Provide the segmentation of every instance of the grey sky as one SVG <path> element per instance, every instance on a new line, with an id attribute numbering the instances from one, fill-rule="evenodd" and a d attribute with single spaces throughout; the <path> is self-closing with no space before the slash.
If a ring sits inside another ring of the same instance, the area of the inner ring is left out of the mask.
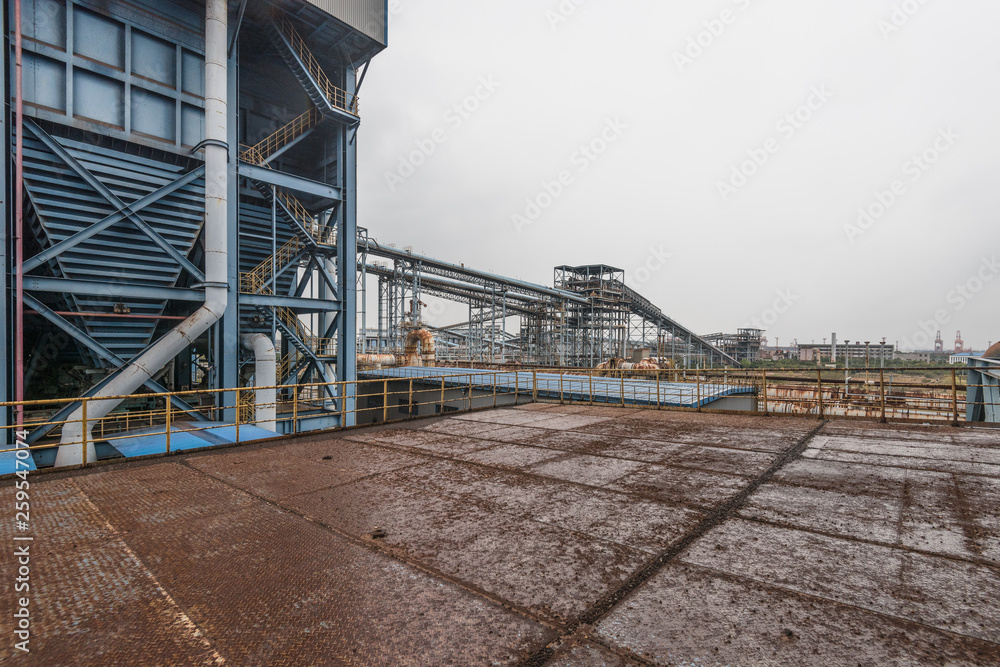
<path id="1" fill-rule="evenodd" d="M 999 254 L 1000 166 L 1000 44 L 995 37 L 1000 5 L 986 0 L 866 0 L 564 1 L 391 0 L 390 48 L 376 59 L 362 91 L 363 126 L 360 144 L 360 222 L 375 238 L 453 261 L 550 285 L 555 264 L 608 263 L 627 270 L 631 284 L 681 323 L 700 332 L 729 331 L 763 318 L 771 342 L 819 341 L 835 330 L 842 339 L 922 343 L 920 323 L 941 331 L 949 348 L 958 328 L 977 350 L 1000 338 L 996 305 L 1000 290 L 1000 269 L 989 260 Z M 533 214 L 525 200 L 548 204 L 544 183 L 558 182 L 561 171 L 568 184 L 530 224 L 515 224 L 511 216 Z M 605 131 L 606 150 L 592 161 L 579 150 L 617 120 L 617 129 Z M 410 161 L 418 143 L 436 149 L 410 174 L 400 161 Z M 859 225 L 859 207 L 880 209 L 877 192 L 888 206 L 881 217 Z M 452 108 L 478 92 L 477 110 L 459 115 Z M 671 255 L 660 269 L 644 271 L 663 251 Z M 441 320 L 460 320 L 462 309 L 450 309 Z M 928 150 L 934 164 L 910 162 Z M 734 167 L 753 175 L 732 181 Z"/>

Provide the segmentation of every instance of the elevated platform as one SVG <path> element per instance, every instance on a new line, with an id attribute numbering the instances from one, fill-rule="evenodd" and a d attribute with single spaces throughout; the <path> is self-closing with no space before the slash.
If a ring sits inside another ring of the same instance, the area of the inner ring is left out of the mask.
<path id="1" fill-rule="evenodd" d="M 717 665 L 1000 665 L 1000 529 L 994 511 L 1000 503 L 1000 456 L 995 429 L 923 427 L 581 406 L 530 405 L 445 417 L 143 461 L 127 461 L 31 478 L 31 530 L 19 532 L 13 520 L 0 522 L 0 541 L 30 545 L 31 653 L 19 653 L 8 641 L 0 651 L 0 662 L 28 665 L 96 664 L 245 665 Z M 0 485 L 0 503 L 13 508 L 16 490 L 10 482 Z M 16 597 L 8 594 L 0 603 L 0 613 L 13 617 Z"/>
<path id="2" fill-rule="evenodd" d="M 658 382 L 654 380 L 626 379 L 607 377 L 591 377 L 584 375 L 562 375 L 551 373 L 538 373 L 533 375 L 532 371 L 477 371 L 464 368 L 434 367 L 400 367 L 363 371 L 359 371 L 359 378 L 373 380 L 396 379 L 439 380 L 445 375 L 445 387 L 467 387 L 471 384 L 474 388 L 511 394 L 516 390 L 524 396 L 531 396 L 537 377 L 537 390 L 539 398 L 617 405 L 656 406 L 689 408 L 706 407 L 727 397 L 754 397 L 756 391 L 750 387 L 722 384 L 703 384 Z M 745 401 L 745 407 L 727 407 L 723 409 L 736 409 L 753 410 L 752 401 Z"/>

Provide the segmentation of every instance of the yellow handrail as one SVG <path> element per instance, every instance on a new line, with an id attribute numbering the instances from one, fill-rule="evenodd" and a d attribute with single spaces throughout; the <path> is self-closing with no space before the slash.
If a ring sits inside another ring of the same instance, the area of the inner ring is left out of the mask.
<path id="1" fill-rule="evenodd" d="M 277 14 L 276 19 L 276 24 L 298 54 L 309 73 L 320 87 L 321 92 L 331 105 L 354 116 L 358 116 L 359 105 L 357 96 L 347 92 L 333 85 L 312 54 L 305 42 L 295 29 L 291 22 L 283 14 Z"/>
<path id="2" fill-rule="evenodd" d="M 316 125 L 322 120 L 322 116 L 316 107 L 312 107 L 253 146 L 245 147 L 241 154 L 241 159 L 257 166 L 267 166 L 266 161 L 272 154 Z"/>

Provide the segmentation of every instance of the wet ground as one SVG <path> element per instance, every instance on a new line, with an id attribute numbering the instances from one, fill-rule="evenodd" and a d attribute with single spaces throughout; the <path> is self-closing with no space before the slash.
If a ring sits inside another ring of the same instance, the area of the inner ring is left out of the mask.
<path id="1" fill-rule="evenodd" d="M 505 665 L 1000 665 L 1000 430 L 902 426 L 536 404 L 431 420 L 107 466 L 31 478 L 30 655 L 17 654 L 10 630 L 5 630 L 0 663 L 36 665 Z M 12 618 L 14 599 L 13 521 L 3 521 L 3 618 Z M 14 508 L 13 480 L 0 483 L 0 506 Z"/>

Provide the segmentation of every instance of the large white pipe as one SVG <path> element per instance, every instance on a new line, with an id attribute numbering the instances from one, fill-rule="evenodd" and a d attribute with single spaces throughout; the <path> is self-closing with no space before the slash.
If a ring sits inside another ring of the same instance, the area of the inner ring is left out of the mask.
<path id="1" fill-rule="evenodd" d="M 228 188 L 227 109 L 228 76 L 227 71 L 227 0 L 206 0 L 205 39 L 205 269 L 205 303 L 193 315 L 163 337 L 116 376 L 94 398 L 130 395 L 221 318 L 227 308 L 228 286 L 227 255 L 227 192 Z M 55 463 L 56 467 L 82 463 L 83 416 L 81 408 L 71 414 L 64 428 Z M 89 435 L 95 421 L 111 412 L 121 401 L 114 400 L 90 400 L 87 411 L 87 429 Z M 95 448 L 91 444 L 87 452 L 87 461 L 96 461 Z M 91 434 L 87 442 L 94 441 Z"/>
<path id="2" fill-rule="evenodd" d="M 271 431 L 276 431 L 276 391 L 275 387 L 277 383 L 277 359 L 274 346 L 270 338 L 263 334 L 251 334 L 243 337 L 243 343 L 246 348 L 253 351 L 255 356 L 255 422 L 258 427 Z M 259 387 L 268 387 L 263 390 Z"/>

